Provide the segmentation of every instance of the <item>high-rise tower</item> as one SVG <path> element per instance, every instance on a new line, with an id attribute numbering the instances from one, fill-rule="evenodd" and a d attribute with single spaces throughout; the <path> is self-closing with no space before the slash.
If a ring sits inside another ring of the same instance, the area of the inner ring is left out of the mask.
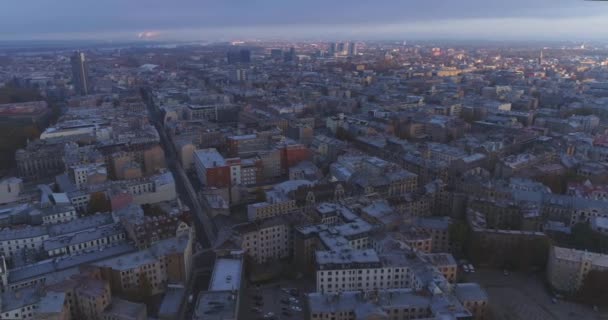
<path id="1" fill-rule="evenodd" d="M 88 74 L 88 64 L 85 58 L 85 53 L 76 51 L 71 57 L 72 75 L 72 80 L 75 89 L 78 94 L 83 95 L 88 95 L 90 90 L 90 86 Z"/>

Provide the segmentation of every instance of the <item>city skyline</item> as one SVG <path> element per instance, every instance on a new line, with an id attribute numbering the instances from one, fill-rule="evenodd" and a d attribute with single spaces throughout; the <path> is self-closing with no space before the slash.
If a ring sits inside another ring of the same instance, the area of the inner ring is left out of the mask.
<path id="1" fill-rule="evenodd" d="M 145 8 L 138 2 L 105 1 L 101 3 L 84 3 L 70 0 L 54 3 L 34 0 L 23 3 L 7 3 L 0 14 L 0 35 L 0 40 L 135 40 L 142 37 L 170 41 L 227 40 L 236 38 L 279 39 L 337 39 L 342 38 L 365 39 L 426 38 L 532 40 L 587 40 L 602 39 L 608 29 L 607 3 L 575 0 L 545 0 L 527 1 L 519 0 L 506 2 L 471 0 L 459 1 L 386 1 L 381 5 L 360 1 L 326 3 L 315 0 L 304 3 L 286 3 L 274 0 L 259 1 L 254 4 L 237 1 L 184 1 L 178 6 L 162 1 L 147 2 Z"/>
<path id="2" fill-rule="evenodd" d="M 382 1 L 188 0 L 23 1 L 4 1 L 0 17 L 0 320 L 149 320 L 452 320 L 608 319 L 608 11 L 608 0 L 386 0 Z"/>

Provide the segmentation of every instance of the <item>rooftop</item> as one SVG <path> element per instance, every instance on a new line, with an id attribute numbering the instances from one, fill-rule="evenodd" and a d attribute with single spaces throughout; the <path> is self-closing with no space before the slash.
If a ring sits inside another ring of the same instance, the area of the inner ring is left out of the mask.
<path id="1" fill-rule="evenodd" d="M 123 317 L 131 319 L 137 319 L 144 318 L 147 313 L 145 304 L 132 302 L 115 297 L 113 297 L 110 305 L 106 309 L 103 313 L 105 318 L 108 316 L 113 319 L 115 318 L 111 316 L 117 316 L 121 318 Z"/>
<path id="2" fill-rule="evenodd" d="M 131 244 L 122 244 L 101 250 L 77 255 L 45 260 L 19 268 L 10 269 L 8 283 L 17 283 L 25 280 L 48 276 L 49 274 L 76 267 L 118 255 L 124 254 L 136 250 Z"/>
<path id="3" fill-rule="evenodd" d="M 238 259 L 230 259 L 222 258 L 216 260 L 211 279 L 209 289 L 209 291 L 220 291 L 239 290 L 241 284 L 242 270 L 242 260 Z"/>
<path id="4" fill-rule="evenodd" d="M 227 165 L 223 156 L 214 148 L 209 149 L 203 149 L 195 151 L 195 156 L 205 168 L 213 168 Z"/>
<path id="5" fill-rule="evenodd" d="M 177 314 L 178 311 L 185 294 L 185 290 L 183 287 L 181 288 L 169 286 L 166 291 L 159 309 L 159 317 L 163 318 L 164 315 L 169 317 L 173 315 Z"/>
<path id="6" fill-rule="evenodd" d="M 375 250 L 370 249 L 357 250 L 346 248 L 338 252 L 334 251 L 316 251 L 315 254 L 317 264 L 322 265 L 332 265 L 349 264 L 358 263 L 363 264 L 380 263 L 380 260 Z"/>
<path id="7" fill-rule="evenodd" d="M 376 294 L 372 292 L 362 293 L 358 291 L 343 292 L 338 294 L 326 294 L 317 292 L 309 294 L 307 298 L 311 313 L 327 313 L 354 312 L 358 314 L 364 313 L 369 314 L 370 310 L 380 311 L 384 307 L 390 306 L 393 308 L 400 306 L 411 308 L 412 307 L 423 308 L 429 306 L 431 302 L 431 297 L 427 295 L 417 294 L 410 289 L 391 289 L 378 291 Z"/>
<path id="8" fill-rule="evenodd" d="M 2 312 L 6 312 L 16 310 L 28 306 L 35 304 L 39 301 L 40 297 L 39 292 L 40 288 L 34 286 L 12 291 L 6 291 L 1 294 L 1 308 Z"/>
<path id="9" fill-rule="evenodd" d="M 38 303 L 37 313 L 44 314 L 48 314 L 59 313 L 63 310 L 66 296 L 64 292 L 58 292 L 48 291 L 46 295 L 42 297 Z"/>
<path id="10" fill-rule="evenodd" d="M 209 291 L 200 293 L 198 300 L 194 309 L 193 320 L 215 320 L 236 319 L 237 311 L 237 296 L 231 291 Z"/>
<path id="11" fill-rule="evenodd" d="M 488 299 L 487 293 L 485 291 L 479 284 L 475 283 L 459 283 L 454 285 L 454 291 L 456 296 L 461 302 L 468 301 L 487 301 Z"/>

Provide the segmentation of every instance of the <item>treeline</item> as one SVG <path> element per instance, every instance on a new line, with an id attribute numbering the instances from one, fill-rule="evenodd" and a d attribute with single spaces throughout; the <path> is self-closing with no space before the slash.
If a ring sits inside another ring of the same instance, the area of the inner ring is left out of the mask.
<path id="1" fill-rule="evenodd" d="M 5 85 L 4 87 L 0 87 L 0 104 L 15 103 L 34 101 L 40 100 L 44 100 L 40 94 L 38 90 L 33 89 L 29 88 L 18 87 L 13 85 Z"/>
<path id="2" fill-rule="evenodd" d="M 591 270 L 585 278 L 581 287 L 574 297 L 574 299 L 582 303 L 602 307 L 608 306 L 608 271 L 604 270 Z"/>
<path id="3" fill-rule="evenodd" d="M 467 249 L 467 255 L 475 264 L 492 267 L 523 271 L 543 270 L 547 262 L 550 246 L 550 242 L 548 238 L 525 239 L 514 240 L 507 244 L 502 242 L 488 241 L 482 241 L 478 236 L 472 236 Z"/>
<path id="4" fill-rule="evenodd" d="M 571 228 L 571 234 L 564 234 L 560 233 L 552 234 L 552 237 L 557 246 L 572 248 L 580 250 L 585 250 L 598 253 L 608 254 L 608 236 L 592 229 L 589 223 L 578 223 Z"/>
<path id="5" fill-rule="evenodd" d="M 513 270 L 526 271 L 542 270 L 545 268 L 551 243 L 550 239 L 546 237 L 510 239 L 512 240 L 491 237 L 493 236 L 484 237 L 481 233 L 474 232 L 469 226 L 466 221 L 460 220 L 456 220 L 450 226 L 449 232 L 452 251 L 456 256 L 464 256 L 469 258 L 475 265 Z"/>
<path id="6" fill-rule="evenodd" d="M 38 123 L 18 121 L 14 122 L 3 121 L 0 125 L 0 175 L 15 166 L 15 151 L 20 148 L 26 145 L 27 140 L 37 139 L 48 123 Z M 24 88 L 9 85 L 0 88 L 0 104 L 13 103 L 17 103 L 33 101 L 45 100 L 36 89 Z M 52 118 L 56 117 L 58 110 L 52 110 Z"/>

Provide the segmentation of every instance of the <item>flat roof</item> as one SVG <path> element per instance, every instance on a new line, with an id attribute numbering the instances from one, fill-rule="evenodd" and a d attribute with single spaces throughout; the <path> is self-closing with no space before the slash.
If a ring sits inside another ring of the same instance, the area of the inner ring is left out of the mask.
<path id="1" fill-rule="evenodd" d="M 178 313 L 181 304 L 185 294 L 185 288 L 178 288 L 169 286 L 166 291 L 160 306 L 158 313 L 159 317 L 163 318 L 164 315 L 169 317 L 174 315 Z"/>
<path id="2" fill-rule="evenodd" d="M 41 314 L 60 313 L 63 309 L 66 297 L 64 292 L 60 292 L 48 291 L 45 296 L 42 297 L 38 303 L 37 312 Z"/>
<path id="3" fill-rule="evenodd" d="M 12 291 L 11 290 L 4 292 L 0 295 L 1 299 L 0 298 L 1 308 L 2 312 L 7 312 L 19 309 L 28 306 L 35 304 L 40 300 L 40 288 L 36 286 L 32 286 Z"/>
<path id="4" fill-rule="evenodd" d="M 224 158 L 217 150 L 213 148 L 203 149 L 195 151 L 195 156 L 202 165 L 206 168 L 212 168 L 226 165 L 226 162 Z"/>
<path id="5" fill-rule="evenodd" d="M 239 290 L 241 282 L 242 272 L 242 259 L 233 259 L 221 258 L 216 260 L 211 279 L 209 289 L 209 291 L 220 291 Z"/>
<path id="6" fill-rule="evenodd" d="M 87 264 L 114 256 L 123 254 L 137 250 L 132 244 L 120 244 L 118 245 L 100 250 L 72 256 L 66 256 L 58 258 L 44 260 L 36 263 L 27 265 L 22 267 L 9 270 L 8 282 L 11 284 L 20 282 L 24 280 L 36 278 L 60 271 L 75 267 L 81 265 Z"/>
<path id="7" fill-rule="evenodd" d="M 485 291 L 479 284 L 475 283 L 458 283 L 454 285 L 454 291 L 456 296 L 461 302 L 466 301 L 487 301 L 488 299 L 487 293 Z"/>
<path id="8" fill-rule="evenodd" d="M 197 302 L 192 319 L 195 320 L 229 320 L 236 319 L 237 313 L 237 296 L 231 291 L 209 291 L 200 293 Z"/>
<path id="9" fill-rule="evenodd" d="M 321 293 L 317 292 L 308 294 L 307 298 L 311 313 L 322 313 L 351 312 L 368 313 L 369 308 L 377 309 L 381 310 L 384 307 L 411 307 L 424 308 L 430 306 L 432 298 L 431 296 L 416 293 L 410 289 L 402 288 L 404 289 L 390 289 L 377 291 L 377 296 L 371 292 L 367 293 L 362 293 L 358 291 L 350 291 L 339 293 Z"/>
<path id="10" fill-rule="evenodd" d="M 335 264 L 337 265 L 344 264 L 359 263 L 363 264 L 374 263 L 379 263 L 380 260 L 375 250 L 371 249 L 366 249 L 358 250 L 346 248 L 339 252 L 331 251 L 321 251 L 319 250 L 315 252 L 315 259 L 318 265 L 331 265 Z"/>
<path id="11" fill-rule="evenodd" d="M 137 319 L 141 316 L 147 314 L 146 305 L 142 303 L 137 303 L 115 297 L 113 297 L 110 305 L 106 309 L 102 314 L 114 316 L 127 317 L 133 319 Z"/>

